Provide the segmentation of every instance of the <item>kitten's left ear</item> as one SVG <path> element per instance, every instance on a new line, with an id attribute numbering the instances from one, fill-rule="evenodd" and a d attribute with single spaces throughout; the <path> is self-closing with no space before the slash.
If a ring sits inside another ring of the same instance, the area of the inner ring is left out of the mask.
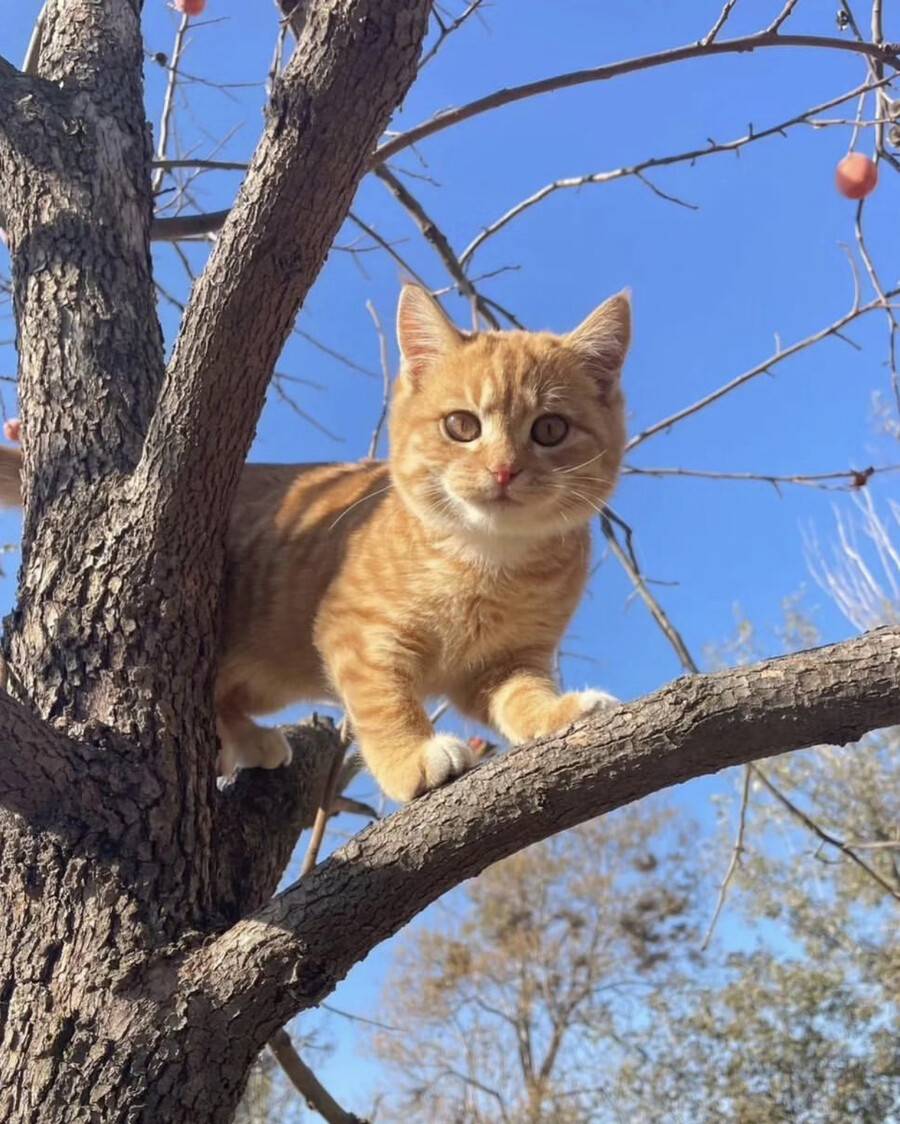
<path id="1" fill-rule="evenodd" d="M 586 318 L 580 326 L 563 338 L 564 343 L 581 357 L 586 367 L 606 384 L 613 384 L 618 380 L 631 339 L 631 308 L 629 291 L 624 290 L 607 300 Z"/>
<path id="2" fill-rule="evenodd" d="M 397 336 L 404 367 L 416 381 L 428 372 L 434 364 L 463 343 L 465 337 L 452 323 L 436 300 L 422 288 L 413 284 L 406 284 L 402 289 L 397 312 Z"/>

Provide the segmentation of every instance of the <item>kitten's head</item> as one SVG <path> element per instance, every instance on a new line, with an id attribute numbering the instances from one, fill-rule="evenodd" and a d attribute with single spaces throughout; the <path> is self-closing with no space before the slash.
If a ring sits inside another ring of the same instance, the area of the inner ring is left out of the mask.
<path id="1" fill-rule="evenodd" d="M 614 488 L 625 444 L 624 402 L 619 379 L 630 337 L 630 303 L 624 292 L 610 298 L 569 335 L 522 331 L 463 334 L 447 318 L 437 303 L 421 288 L 407 284 L 401 295 L 397 325 L 402 364 L 395 389 L 390 419 L 392 479 L 405 501 L 427 524 L 474 539 L 532 540 L 567 531 L 591 519 Z"/>

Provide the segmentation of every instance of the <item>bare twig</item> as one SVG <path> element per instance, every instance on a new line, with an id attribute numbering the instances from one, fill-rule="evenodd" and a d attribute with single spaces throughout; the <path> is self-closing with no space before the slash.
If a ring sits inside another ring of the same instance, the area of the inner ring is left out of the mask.
<path id="1" fill-rule="evenodd" d="M 484 113 L 531 97 L 655 68 L 690 59 L 779 47 L 810 48 L 860 53 L 869 58 L 878 59 L 896 69 L 900 68 L 900 56 L 891 44 L 880 45 L 826 36 L 784 35 L 766 31 L 729 40 L 693 43 L 652 54 L 592 68 L 564 73 L 518 86 L 495 91 L 458 108 L 447 110 L 383 144 L 376 151 L 372 159 L 373 166 L 383 163 L 405 149 L 439 132 Z"/>
<path id="2" fill-rule="evenodd" d="M 699 41 L 702 46 L 707 46 L 713 42 L 726 23 L 736 5 L 737 0 L 726 0 L 726 1 L 715 23 L 707 34 Z"/>
<path id="3" fill-rule="evenodd" d="M 343 443 L 344 438 L 330 430 L 307 411 L 303 409 L 286 389 L 283 384 L 285 376 L 279 372 L 275 372 L 272 377 L 271 384 L 278 398 L 288 406 L 291 410 L 314 428 L 337 443 Z"/>
<path id="4" fill-rule="evenodd" d="M 512 207 L 481 231 L 462 252 L 459 259 L 462 266 L 467 267 L 474 253 L 490 238 L 529 209 L 558 191 L 602 184 L 629 177 L 638 177 L 649 183 L 642 174 L 648 169 L 695 162 L 710 155 L 740 151 L 743 147 L 775 135 L 783 135 L 785 131 L 800 124 L 809 123 L 810 118 L 878 87 L 869 83 L 863 83 L 847 93 L 828 100 L 765 129 L 753 130 L 742 136 L 726 142 L 711 141 L 705 146 L 662 157 L 651 157 L 637 163 L 604 172 L 591 173 L 574 177 L 561 178 L 545 185 Z"/>
<path id="5" fill-rule="evenodd" d="M 295 326 L 292 333 L 303 339 L 322 352 L 352 370 L 373 378 L 378 377 L 378 372 L 359 364 L 354 360 L 330 347 L 305 330 Z"/>
<path id="6" fill-rule="evenodd" d="M 600 518 L 602 529 L 611 551 L 627 574 L 638 594 L 644 602 L 659 627 L 676 653 L 684 669 L 693 674 L 699 674 L 700 669 L 688 649 L 680 633 L 675 627 L 662 607 L 651 591 L 638 565 L 630 537 L 631 529 L 618 516 L 616 519 L 620 526 L 627 527 L 627 550 L 620 544 L 613 528 L 612 514 L 608 509 Z"/>
<path id="7" fill-rule="evenodd" d="M 418 69 L 420 73 L 428 63 L 432 61 L 451 35 L 460 29 L 482 6 L 484 0 L 470 0 L 463 12 L 449 23 L 445 23 L 435 8 L 432 13 L 439 30 L 437 39 L 424 54 L 419 64 Z"/>
<path id="8" fill-rule="evenodd" d="M 629 465 L 623 466 L 623 474 L 654 477 L 679 477 L 696 479 L 767 483 L 779 490 L 781 485 L 793 485 L 810 487 L 830 491 L 851 491 L 864 487 L 873 476 L 900 471 L 899 465 L 870 466 L 864 469 L 808 474 L 781 475 L 757 473 L 697 470 L 675 467 L 640 467 Z"/>
<path id="9" fill-rule="evenodd" d="M 777 32 L 784 23 L 788 20 L 797 4 L 798 0 L 787 0 L 782 9 L 766 30 L 766 34 L 773 34 Z"/>
<path id="10" fill-rule="evenodd" d="M 900 412 L 900 375 L 898 375 L 897 352 L 897 338 L 900 325 L 883 286 L 867 246 L 863 229 L 863 214 L 866 200 L 861 198 L 857 207 L 854 228 L 858 249 L 871 284 L 885 311 L 888 330 L 888 362 L 896 407 Z"/>
<path id="11" fill-rule="evenodd" d="M 744 839 L 747 809 L 749 801 L 751 769 L 746 764 L 743 768 L 743 776 L 741 800 L 738 821 L 738 828 L 729 864 L 720 886 L 717 902 L 707 931 L 701 945 L 701 951 L 706 951 L 709 945 L 726 898 L 729 885 L 734 874 L 741 861 L 744 849 Z"/>
<path id="12" fill-rule="evenodd" d="M 354 1114 L 346 1112 L 333 1098 L 298 1054 L 286 1030 L 281 1029 L 269 1040 L 269 1047 L 286 1075 L 297 1090 L 303 1097 L 309 1108 L 317 1113 L 330 1124 L 367 1124 Z"/>
<path id="13" fill-rule="evenodd" d="M 371 226 L 353 212 L 349 212 L 348 218 L 363 232 L 400 265 L 406 275 L 426 289 L 430 289 L 429 285 L 404 257 L 399 254 L 393 245 L 384 238 Z"/>
<path id="14" fill-rule="evenodd" d="M 310 839 L 300 872 L 301 879 L 315 867 L 336 793 L 336 789 L 346 752 L 352 741 L 348 721 L 346 718 L 341 726 L 339 751 L 335 753 L 326 781 L 314 823 Z"/>
<path id="15" fill-rule="evenodd" d="M 381 180 L 412 218 L 425 238 L 435 250 L 463 296 L 469 298 L 475 310 L 495 329 L 499 329 L 500 325 L 489 304 L 481 295 L 467 276 L 463 267 L 445 235 L 430 217 L 420 202 L 388 167 L 380 166 L 375 169 L 375 175 Z"/>
<path id="16" fill-rule="evenodd" d="M 37 66 L 42 42 L 46 13 L 47 3 L 45 2 L 35 22 L 22 65 L 22 72 L 27 75 L 33 75 L 37 73 Z"/>
<path id="17" fill-rule="evenodd" d="M 864 305 L 853 308 L 833 323 L 790 346 L 778 350 L 771 356 L 692 404 L 678 411 L 641 431 L 630 439 L 626 447 L 629 451 L 635 448 L 652 436 L 671 427 L 685 418 L 697 413 L 759 375 L 771 373 L 772 368 L 776 365 L 830 336 L 841 338 L 841 330 L 848 324 L 874 310 L 884 308 L 887 301 L 897 296 L 900 291 L 899 287 L 889 291 Z"/>
<path id="18" fill-rule="evenodd" d="M 246 162 L 217 161 L 196 158 L 180 159 L 157 158 L 152 161 L 152 167 L 158 170 L 167 171 L 181 169 L 193 169 L 231 171 L 246 171 L 248 166 Z"/>
<path id="19" fill-rule="evenodd" d="M 178 79 L 178 70 L 183 52 L 186 33 L 190 22 L 190 16 L 183 13 L 177 29 L 170 61 L 167 67 L 168 75 L 160 121 L 156 157 L 158 162 L 166 160 Z M 166 169 L 157 164 L 152 183 L 154 194 L 159 192 L 164 181 Z"/>
<path id="20" fill-rule="evenodd" d="M 638 565 L 630 537 L 630 527 L 616 515 L 615 520 L 620 526 L 628 529 L 627 550 L 622 548 L 616 537 L 610 517 L 613 513 L 607 511 L 601 518 L 601 525 L 612 552 L 622 566 L 640 596 L 686 670 L 693 674 L 699 674 L 699 667 L 691 654 L 680 633 L 650 589 Z M 851 858 L 859 867 L 872 875 L 877 883 L 899 900 L 900 896 L 879 874 L 853 853 L 851 848 L 822 829 L 811 816 L 803 812 L 786 797 L 763 772 L 756 763 L 749 763 L 748 768 L 787 809 L 806 827 L 820 839 L 836 847 Z"/>
<path id="21" fill-rule="evenodd" d="M 894 899 L 900 902 L 900 892 L 882 877 L 880 873 L 858 856 L 850 845 L 827 832 L 811 817 L 796 805 L 772 783 L 760 767 L 754 764 L 750 766 L 754 774 L 774 797 L 796 818 L 821 840 L 843 853 Z"/>
<path id="22" fill-rule="evenodd" d="M 382 430 L 384 426 L 388 410 L 390 391 L 390 370 L 387 341 L 379 318 L 373 303 L 367 299 L 366 307 L 372 319 L 379 342 L 379 351 L 383 380 L 383 396 L 380 413 L 372 435 L 368 452 L 368 456 L 371 460 L 377 456 L 379 442 Z"/>

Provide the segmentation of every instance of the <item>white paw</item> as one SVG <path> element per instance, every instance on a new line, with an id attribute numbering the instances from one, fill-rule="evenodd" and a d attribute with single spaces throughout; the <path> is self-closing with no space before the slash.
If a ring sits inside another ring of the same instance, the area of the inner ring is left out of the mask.
<path id="1" fill-rule="evenodd" d="M 609 693 L 594 689 L 588 689 L 578 692 L 573 692 L 570 697 L 576 699 L 580 707 L 579 718 L 598 711 L 614 708 L 622 705 L 620 700 Z"/>
<path id="2" fill-rule="evenodd" d="M 278 729 L 271 727 L 255 727 L 250 735 L 242 737 L 238 743 L 222 743 L 219 760 L 219 772 L 225 776 L 232 776 L 236 766 L 245 769 L 253 768 L 274 769 L 288 765 L 292 759 L 292 751 L 283 733 Z"/>
<path id="3" fill-rule="evenodd" d="M 279 729 L 267 727 L 260 730 L 260 736 L 257 741 L 257 766 L 266 769 L 274 769 L 288 765 L 292 759 L 292 750 L 284 734 Z"/>
<path id="4" fill-rule="evenodd" d="M 427 789 L 431 789 L 439 786 L 469 770 L 477 763 L 478 753 L 466 743 L 450 735 L 441 734 L 434 736 L 426 742 L 422 750 L 421 765 L 424 775 Z"/>

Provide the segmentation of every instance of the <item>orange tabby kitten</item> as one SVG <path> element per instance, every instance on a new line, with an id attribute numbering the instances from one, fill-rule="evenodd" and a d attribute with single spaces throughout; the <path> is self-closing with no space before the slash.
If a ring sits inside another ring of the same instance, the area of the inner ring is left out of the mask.
<path id="1" fill-rule="evenodd" d="M 625 444 L 624 404 L 618 380 L 630 337 L 630 305 L 624 293 L 609 299 L 569 336 L 523 332 L 462 334 L 423 289 L 406 285 L 398 309 L 398 335 L 402 358 L 390 415 L 391 455 L 388 463 L 244 467 L 228 536 L 224 643 L 215 691 L 223 773 L 238 765 L 274 768 L 289 761 L 290 749 L 279 730 L 257 726 L 249 715 L 274 711 L 300 699 L 336 699 L 343 703 L 367 765 L 389 797 L 406 801 L 472 767 L 476 754 L 462 739 L 434 732 L 423 705 L 428 696 L 445 695 L 461 710 L 516 742 L 551 733 L 612 700 L 599 691 L 560 693 L 553 678 L 553 656 L 588 578 L 589 521 L 613 490 Z M 0 461 L 0 498 L 10 500 L 9 468 Z"/>

